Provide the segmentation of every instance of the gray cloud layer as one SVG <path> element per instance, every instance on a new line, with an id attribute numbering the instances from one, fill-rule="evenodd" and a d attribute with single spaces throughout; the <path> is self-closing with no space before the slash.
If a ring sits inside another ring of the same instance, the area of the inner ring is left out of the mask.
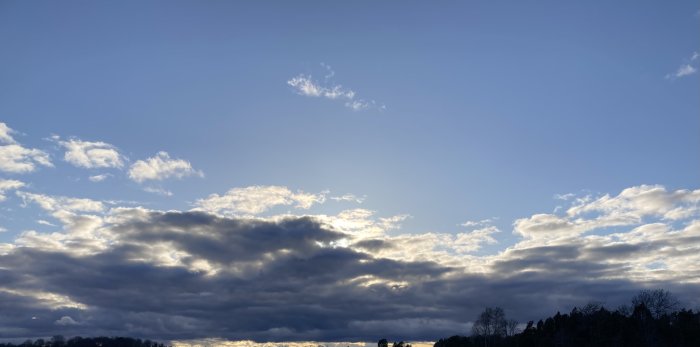
<path id="1" fill-rule="evenodd" d="M 630 281 L 613 276 L 630 265 L 613 261 L 674 246 L 665 239 L 659 244 L 580 244 L 564 243 L 512 248 L 490 261 L 485 273 L 468 272 L 438 260 L 421 261 L 379 256 L 393 241 L 389 238 L 364 239 L 347 248 L 336 245 L 349 234 L 329 228 L 313 217 L 291 217 L 270 221 L 247 218 L 229 218 L 202 212 L 167 212 L 118 208 L 105 215 L 99 227 L 77 228 L 66 233 L 78 233 L 80 237 L 61 239 L 62 247 L 41 246 L 9 247 L 0 258 L 0 303 L 0 337 L 45 336 L 60 333 L 66 335 L 127 335 L 167 339 L 219 338 L 265 341 L 315 340 L 320 341 L 372 341 L 385 336 L 414 340 L 430 340 L 458 333 L 468 333 L 469 323 L 484 306 L 498 305 L 506 308 L 509 315 L 521 320 L 534 319 L 590 301 L 603 299 L 613 306 L 623 302 L 642 286 L 662 286 L 689 300 L 700 290 L 697 282 L 658 280 Z M 23 235 L 37 243 L 51 235 Z M 695 229 L 686 229 L 691 236 Z"/>

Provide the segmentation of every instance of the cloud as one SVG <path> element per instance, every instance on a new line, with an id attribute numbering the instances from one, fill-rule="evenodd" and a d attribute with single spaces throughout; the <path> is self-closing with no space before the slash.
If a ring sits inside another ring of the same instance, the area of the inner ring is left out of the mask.
<path id="1" fill-rule="evenodd" d="M 700 304 L 696 295 L 700 288 L 700 190 L 669 190 L 662 186 L 643 185 L 625 189 L 616 194 L 569 198 L 570 205 L 560 214 L 534 214 L 513 222 L 518 242 L 494 254 L 475 255 L 484 245 L 497 243 L 498 229 L 483 221 L 469 223 L 476 230 L 454 233 L 402 233 L 398 228 L 408 215 L 383 217 L 368 209 L 350 209 L 334 215 L 239 217 L 238 213 L 252 214 L 275 206 L 310 207 L 319 196 L 276 186 L 248 187 L 216 197 L 241 196 L 246 198 L 228 201 L 234 206 L 187 212 L 150 210 L 138 207 L 106 207 L 100 201 L 18 192 L 29 203 L 36 204 L 49 213 L 68 212 L 73 214 L 61 230 L 48 233 L 25 232 L 13 243 L 0 246 L 0 300 L 8 305 L 0 314 L 0 326 L 6 327 L 6 337 L 48 336 L 58 333 L 66 335 L 136 335 L 150 338 L 184 340 L 217 337 L 222 340 L 287 341 L 375 341 L 378 335 L 425 341 L 468 331 L 471 322 L 485 306 L 504 306 L 509 316 L 521 321 L 534 320 L 596 300 L 604 299 L 610 308 L 626 302 L 641 288 L 662 287 L 675 293 L 690 307 Z M 80 219 L 96 222 L 90 227 L 70 227 Z M 27 317 L 36 316 L 38 320 L 16 319 L 18 311 Z M 235 210 L 243 201 L 246 206 L 246 213 Z M 295 199 L 296 195 L 313 197 Z"/>
<path id="2" fill-rule="evenodd" d="M 163 196 L 172 196 L 173 194 L 172 192 L 162 188 L 154 187 L 145 187 L 143 190 L 147 192 L 152 193 Z"/>
<path id="3" fill-rule="evenodd" d="M 188 161 L 180 159 L 171 159 L 167 152 L 161 151 L 154 156 L 145 160 L 139 160 L 132 164 L 128 173 L 129 178 L 136 182 L 141 183 L 148 180 L 162 180 L 170 178 L 181 178 L 194 175 L 203 177 L 203 172 L 194 169 Z"/>
<path id="4" fill-rule="evenodd" d="M 292 206 L 298 209 L 308 209 L 315 204 L 319 204 L 325 202 L 327 192 L 322 192 L 318 194 L 306 193 L 302 191 L 293 192 L 289 188 L 281 186 L 251 186 L 243 188 L 234 188 L 230 190 L 223 195 L 213 194 L 206 198 L 197 200 L 195 206 L 199 210 L 228 215 L 253 215 L 262 213 L 276 206 Z"/>
<path id="5" fill-rule="evenodd" d="M 13 144 L 17 142 L 14 139 L 11 134 L 15 132 L 14 130 L 8 127 L 5 123 L 1 122 L 0 123 L 0 143 L 9 144 Z"/>
<path id="6" fill-rule="evenodd" d="M 69 316 L 62 316 L 62 317 L 54 322 L 57 325 L 62 326 L 66 326 L 79 325 L 79 323 Z"/>
<path id="7" fill-rule="evenodd" d="M 108 174 L 100 174 L 98 175 L 93 175 L 88 178 L 91 182 L 101 182 L 105 180 L 112 175 Z"/>
<path id="8" fill-rule="evenodd" d="M 690 59 L 688 59 L 689 62 L 681 65 L 674 73 L 670 73 L 665 76 L 666 79 L 674 79 L 683 77 L 695 74 L 698 70 L 698 66 L 693 66 L 693 62 L 697 61 L 700 56 L 697 51 L 693 53 Z"/>
<path id="9" fill-rule="evenodd" d="M 75 166 L 85 168 L 119 168 L 123 167 L 125 159 L 113 145 L 103 142 L 94 142 L 84 141 L 74 138 L 64 141 L 60 140 L 57 136 L 53 138 L 66 150 L 64 160 Z"/>
<path id="10" fill-rule="evenodd" d="M 50 160 L 48 153 L 37 149 L 26 148 L 17 143 L 11 135 L 16 132 L 4 123 L 0 122 L 0 143 L 4 145 L 0 145 L 0 171 L 11 173 L 26 173 L 33 172 L 38 165 L 51 167 L 53 166 Z"/>
<path id="11" fill-rule="evenodd" d="M 56 225 L 45 220 L 40 219 L 36 221 L 38 222 L 36 223 L 43 225 L 55 227 Z"/>
<path id="12" fill-rule="evenodd" d="M 6 200 L 6 195 L 5 197 L 4 193 L 10 190 L 15 190 L 21 188 L 25 186 L 25 183 L 21 181 L 8 179 L 4 179 L 0 178 L 0 202 Z"/>
<path id="13" fill-rule="evenodd" d="M 335 71 L 327 64 L 321 63 L 322 68 L 325 70 L 324 82 L 315 81 L 311 75 L 300 74 L 288 80 L 287 84 L 292 87 L 298 94 L 310 97 L 319 97 L 334 100 L 344 100 L 344 105 L 356 111 L 364 110 L 370 108 L 386 109 L 384 105 L 379 106 L 374 100 L 365 100 L 356 98 L 356 91 L 346 88 L 341 85 L 333 84 L 331 80 L 335 75 Z"/>
<path id="14" fill-rule="evenodd" d="M 360 197 L 353 194 L 345 194 L 341 196 L 336 196 L 330 197 L 331 200 L 338 201 L 343 201 L 354 202 L 360 204 L 362 204 L 366 198 L 366 196 L 364 196 Z"/>
<path id="15" fill-rule="evenodd" d="M 475 221 L 467 221 L 459 225 L 466 227 L 479 227 L 490 226 L 496 218 L 488 218 L 483 220 Z"/>

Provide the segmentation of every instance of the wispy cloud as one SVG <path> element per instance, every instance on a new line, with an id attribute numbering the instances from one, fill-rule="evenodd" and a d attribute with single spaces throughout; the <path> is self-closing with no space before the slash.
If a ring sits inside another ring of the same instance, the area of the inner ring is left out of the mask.
<path id="1" fill-rule="evenodd" d="M 675 79 L 687 76 L 692 75 L 698 72 L 697 62 L 700 57 L 700 54 L 697 52 L 693 52 L 692 56 L 688 60 L 687 62 L 682 64 L 674 73 L 670 73 L 665 76 L 666 79 Z"/>
<path id="2" fill-rule="evenodd" d="M 105 180 L 112 175 L 108 174 L 99 174 L 97 175 L 93 175 L 88 177 L 88 179 L 92 182 L 101 182 Z"/>
<path id="3" fill-rule="evenodd" d="M 345 195 L 329 197 L 331 200 L 338 201 L 343 201 L 354 202 L 359 204 L 363 203 L 366 198 L 366 196 L 357 196 L 353 194 L 343 194 Z"/>
<path id="4" fill-rule="evenodd" d="M 163 196 L 171 196 L 174 194 L 170 191 L 159 187 L 146 187 L 143 189 L 146 193 L 147 192 Z"/>
<path id="5" fill-rule="evenodd" d="M 312 75 L 308 75 L 300 74 L 288 80 L 287 84 L 294 88 L 298 94 L 310 97 L 318 97 L 333 100 L 339 100 L 344 101 L 345 106 L 354 110 L 358 111 L 372 108 L 385 109 L 385 105 L 379 105 L 376 101 L 357 98 L 354 90 L 342 86 L 342 85 L 333 83 L 332 80 L 335 75 L 335 71 L 327 64 L 321 62 L 321 66 L 325 73 L 323 82 L 315 80 Z"/>

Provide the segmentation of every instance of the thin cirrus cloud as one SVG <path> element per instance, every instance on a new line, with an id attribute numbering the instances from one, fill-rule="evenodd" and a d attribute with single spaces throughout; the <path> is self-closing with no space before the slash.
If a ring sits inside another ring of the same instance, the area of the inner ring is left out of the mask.
<path id="1" fill-rule="evenodd" d="M 315 80 L 312 75 L 308 75 L 300 74 L 288 80 L 287 84 L 292 87 L 300 95 L 311 97 L 323 98 L 331 100 L 342 101 L 344 106 L 356 111 L 366 110 L 372 108 L 385 109 L 385 105 L 378 105 L 376 101 L 357 98 L 355 91 L 338 84 L 333 83 L 332 79 L 335 75 L 335 71 L 328 65 L 321 63 L 321 65 L 326 71 L 323 81 Z"/>
<path id="2" fill-rule="evenodd" d="M 468 330 L 471 320 L 484 306 L 499 305 L 509 308 L 508 315 L 524 322 L 603 297 L 613 306 L 624 303 L 635 292 L 650 285 L 667 287 L 694 308 L 700 288 L 700 190 L 669 190 L 662 186 L 635 186 L 616 194 L 576 198 L 560 215 L 525 217 L 514 221 L 517 243 L 495 254 L 474 255 L 483 245 L 496 243 L 499 230 L 489 225 L 463 234 L 433 233 L 411 234 L 396 232 L 398 224 L 408 216 L 376 217 L 374 211 L 355 209 L 332 215 L 250 217 L 228 216 L 205 211 L 163 211 L 129 207 L 106 208 L 98 201 L 22 192 L 27 203 L 35 203 L 49 214 L 70 213 L 73 218 L 60 218 L 63 229 L 44 233 L 24 232 L 11 244 L 0 246 L 0 258 L 5 276 L 0 296 L 9 306 L 0 315 L 10 339 L 28 331 L 43 337 L 58 331 L 65 335 L 116 333 L 182 341 L 217 336 L 223 340 L 290 341 L 374 340 L 380 334 L 424 341 Z M 255 186 L 236 189 L 230 196 L 245 195 L 246 199 L 232 200 L 232 204 L 248 203 L 247 212 L 264 211 L 266 205 L 296 206 L 295 194 L 306 194 L 279 187 L 270 190 Z M 18 312 L 29 312 L 42 319 L 35 321 L 13 319 Z M 615 225 L 615 230 L 592 233 L 597 228 Z M 480 220 L 473 226 L 489 224 Z"/>
<path id="3" fill-rule="evenodd" d="M 93 168 L 122 168 L 126 159 L 121 155 L 116 147 L 110 144 L 100 141 L 96 142 L 84 141 L 76 138 L 72 138 L 64 141 L 57 136 L 53 136 L 52 139 L 62 146 L 66 151 L 64 155 L 64 160 L 69 163 L 77 167 L 92 169 Z"/>
<path id="4" fill-rule="evenodd" d="M 128 177 L 134 181 L 140 183 L 147 181 L 158 181 L 170 178 L 183 178 L 189 176 L 198 176 L 203 177 L 203 172 L 193 168 L 190 162 L 182 159 L 173 159 L 167 152 L 161 151 L 152 157 L 144 160 L 139 160 L 132 164 L 128 172 Z"/>
<path id="5" fill-rule="evenodd" d="M 28 148 L 24 147 L 17 142 L 12 135 L 15 131 L 7 126 L 5 123 L 0 122 L 0 171 L 11 173 L 29 173 L 35 171 L 38 166 L 53 167 L 48 153 L 38 149 Z"/>

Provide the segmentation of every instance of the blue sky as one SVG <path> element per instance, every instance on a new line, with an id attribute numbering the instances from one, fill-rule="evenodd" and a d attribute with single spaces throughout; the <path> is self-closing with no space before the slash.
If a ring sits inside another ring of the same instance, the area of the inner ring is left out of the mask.
<path id="1" fill-rule="evenodd" d="M 52 167 L 35 162 L 32 172 L 1 171 L 0 179 L 21 181 L 24 187 L 8 189 L 0 206 L 0 243 L 27 246 L 26 232 L 71 234 L 73 226 L 60 211 L 92 214 L 118 207 L 168 211 L 202 210 L 229 218 L 278 218 L 282 214 L 321 216 L 327 222 L 347 211 L 375 211 L 371 223 L 387 238 L 409 235 L 458 235 L 481 227 L 484 236 L 463 255 L 487 261 L 512 247 L 528 246 L 528 228 L 517 229 L 518 221 L 532 221 L 545 214 L 562 217 L 571 206 L 595 212 L 594 216 L 572 213 L 569 218 L 599 218 L 637 209 L 639 218 L 629 223 L 610 222 L 587 231 L 600 234 L 624 231 L 659 220 L 679 230 L 694 224 L 696 198 L 674 201 L 681 190 L 694 197 L 700 170 L 699 8 L 696 1 L 543 2 L 368 2 L 223 2 L 211 1 L 37 2 L 5 1 L 0 6 L 0 117 L 14 143 L 48 154 Z M 45 208 L 39 202 L 53 197 L 84 198 L 105 203 L 104 209 Z M 651 213 L 624 196 L 663 190 L 665 208 Z M 70 140 L 107 150 L 100 155 L 70 160 L 66 156 Z M 139 162 L 157 173 L 141 180 L 129 174 Z M 315 339 L 310 335 L 260 335 L 261 339 Z M 688 208 L 683 220 L 667 215 L 675 208 Z M 632 205 L 607 204 L 606 194 Z M 663 280 L 677 284 L 686 282 L 669 274 Z M 229 198 L 204 203 L 211 194 Z M 109 175 L 98 183 L 89 176 Z M 567 201 L 554 197 L 574 193 Z"/>

